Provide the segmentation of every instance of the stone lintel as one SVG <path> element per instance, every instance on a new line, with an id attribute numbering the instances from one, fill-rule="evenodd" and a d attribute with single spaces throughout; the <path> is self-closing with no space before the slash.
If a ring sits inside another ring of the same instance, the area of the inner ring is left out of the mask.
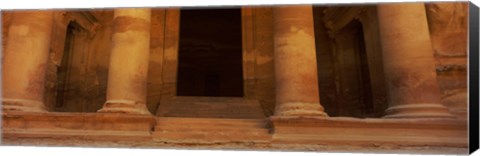
<path id="1" fill-rule="evenodd" d="M 319 117 L 283 117 L 273 116 L 271 120 L 273 128 L 273 136 L 272 144 L 304 144 L 327 145 L 373 146 L 377 147 L 384 146 L 406 147 L 411 146 L 438 147 L 457 147 L 464 148 L 468 147 L 468 137 L 467 124 L 466 120 L 450 119 L 365 119 L 342 117 L 333 117 L 329 118 Z"/>

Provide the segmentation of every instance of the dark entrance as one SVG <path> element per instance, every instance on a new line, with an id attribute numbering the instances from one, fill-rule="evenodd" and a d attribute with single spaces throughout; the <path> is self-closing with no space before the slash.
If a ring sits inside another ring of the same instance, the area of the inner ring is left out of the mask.
<path id="1" fill-rule="evenodd" d="M 87 36 L 85 31 L 78 23 L 74 22 L 70 22 L 67 27 L 63 54 L 60 65 L 57 69 L 57 83 L 56 102 L 55 111 L 64 112 L 81 112 L 92 111 L 88 104 L 84 90 L 85 84 L 84 73 L 81 69 L 85 68 L 84 59 L 85 52 L 86 48 L 86 38 Z"/>
<path id="2" fill-rule="evenodd" d="M 355 19 L 351 21 L 341 28 L 336 28 L 334 33 L 328 32 L 330 31 L 326 26 L 323 14 L 325 7 L 314 7 L 315 29 L 315 36 L 317 55 L 317 64 L 320 95 L 320 100 L 325 109 L 326 113 L 333 117 L 343 116 L 363 118 L 370 117 L 379 117 L 383 115 L 384 109 L 380 109 L 384 106 L 382 95 L 378 93 L 382 88 L 373 88 L 373 84 L 379 84 L 383 79 L 379 73 L 379 71 L 375 71 L 378 60 L 374 57 L 375 51 L 368 53 L 365 40 L 365 35 L 363 23 Z M 374 89 L 378 95 L 374 95 Z M 366 30 L 372 30 L 368 27 Z"/>
<path id="3" fill-rule="evenodd" d="M 357 20 L 353 20 L 346 26 L 340 30 L 336 38 L 336 48 L 337 52 L 334 57 L 336 61 L 334 63 L 337 68 L 337 81 L 339 90 L 337 91 L 340 98 L 338 99 L 337 103 L 340 108 L 338 114 L 341 116 L 366 117 L 374 115 L 373 109 L 373 105 L 370 74 L 366 52 L 364 37 L 363 26 L 361 22 Z"/>
<path id="4" fill-rule="evenodd" d="M 67 97 L 68 99 L 68 94 L 65 93 L 68 91 L 67 85 L 69 82 L 71 67 L 71 57 L 73 49 L 75 36 L 74 35 L 74 31 L 78 31 L 76 27 L 75 28 L 73 23 L 70 23 L 67 27 L 66 37 L 63 56 L 62 55 L 61 63 L 57 70 L 57 85 L 56 108 L 59 108 L 64 107 Z"/>
<path id="5" fill-rule="evenodd" d="M 179 56 L 177 91 L 177 96 L 212 96 L 239 97 L 243 96 L 242 55 L 241 13 L 240 8 L 217 9 L 181 9 L 180 28 Z"/>

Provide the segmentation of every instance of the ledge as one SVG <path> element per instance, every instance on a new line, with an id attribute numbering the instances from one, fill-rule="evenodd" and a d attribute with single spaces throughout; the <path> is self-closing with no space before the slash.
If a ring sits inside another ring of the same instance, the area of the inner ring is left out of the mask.
<path id="1" fill-rule="evenodd" d="M 41 113 L 26 113 L 16 112 L 14 113 L 3 113 L 2 120 L 2 131 L 3 139 L 14 138 L 36 138 L 40 139 L 44 138 L 61 139 L 82 139 L 105 140 L 150 140 L 151 130 L 156 120 L 152 116 L 140 115 L 115 114 L 105 113 L 59 113 L 55 112 Z"/>
<path id="2" fill-rule="evenodd" d="M 304 144 L 327 145 L 344 145 L 367 146 L 406 146 L 452 147 L 467 148 L 468 146 L 467 121 L 454 119 L 366 119 L 335 117 L 328 118 L 316 117 L 271 117 L 274 132 L 272 142 L 275 144 Z"/>
<path id="3" fill-rule="evenodd" d="M 464 154 L 468 152 L 467 121 L 454 119 L 366 119 L 335 117 L 326 118 L 318 117 L 273 117 L 262 119 L 239 119 L 177 118 L 169 118 L 140 115 L 97 113 L 51 113 L 3 113 L 2 126 L 2 144 L 15 145 L 60 146 L 109 147 L 176 148 L 266 150 L 322 151 L 335 152 L 370 152 L 399 153 L 404 152 L 450 154 Z"/>

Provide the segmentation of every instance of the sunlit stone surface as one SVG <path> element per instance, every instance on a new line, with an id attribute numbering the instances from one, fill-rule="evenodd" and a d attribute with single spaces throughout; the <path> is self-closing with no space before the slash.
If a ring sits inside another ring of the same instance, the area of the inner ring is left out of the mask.
<path id="1" fill-rule="evenodd" d="M 2 11 L 2 145 L 32 145 L 118 147 L 239 149 L 325 151 L 342 152 L 397 152 L 451 154 L 466 154 L 468 145 L 467 136 L 467 89 L 466 36 L 467 3 L 462 2 L 446 3 L 403 3 L 360 5 L 312 6 L 313 5 L 239 7 L 219 13 L 211 12 L 205 17 L 191 9 L 187 23 L 180 8 L 134 8 L 71 10 Z M 192 92 L 200 96 L 181 96 Z"/>

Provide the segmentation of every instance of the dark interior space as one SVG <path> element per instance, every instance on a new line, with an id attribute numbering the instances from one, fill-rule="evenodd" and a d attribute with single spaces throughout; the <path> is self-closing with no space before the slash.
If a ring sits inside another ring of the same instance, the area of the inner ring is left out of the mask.
<path id="1" fill-rule="evenodd" d="M 73 85 L 72 80 L 73 72 L 79 72 L 74 70 L 72 73 L 73 67 L 73 60 L 75 48 L 75 44 L 79 44 L 75 41 L 78 37 L 74 34 L 78 34 L 79 31 L 81 31 L 77 23 L 73 22 L 70 22 L 67 27 L 63 53 L 60 66 L 58 66 L 57 71 L 57 83 L 56 108 L 58 111 L 68 111 L 64 108 L 73 105 L 73 101 L 72 101 L 70 96 L 74 95 L 71 91 L 75 89 L 75 85 Z M 69 112 L 73 110 L 68 110 Z M 81 111 L 80 109 L 76 111 Z"/>
<path id="2" fill-rule="evenodd" d="M 234 97 L 243 97 L 242 49 L 241 14 L 240 8 L 207 9 L 197 8 L 186 8 L 181 10 L 180 25 L 179 57 L 177 91 L 177 96 L 211 96 Z"/>
<path id="3" fill-rule="evenodd" d="M 61 63 L 57 70 L 57 85 L 56 108 L 60 108 L 64 106 L 66 102 L 68 93 L 66 95 L 67 89 L 68 80 L 70 76 L 69 74 L 71 69 L 71 55 L 73 47 L 74 37 L 74 32 L 75 28 L 71 22 L 67 27 L 66 38 L 65 40 L 64 51 L 61 61 Z"/>
<path id="4" fill-rule="evenodd" d="M 355 35 L 358 39 L 357 45 L 359 50 L 358 52 L 360 71 L 360 76 L 359 74 L 360 80 L 361 78 L 360 85 L 361 87 L 360 92 L 362 99 L 362 101 L 365 106 L 365 114 L 370 114 L 374 113 L 373 104 L 372 85 L 370 75 L 368 60 L 365 44 L 364 38 L 363 25 L 359 22 L 358 21 L 354 24 L 356 24 L 357 30 L 355 33 Z"/>
<path id="5" fill-rule="evenodd" d="M 335 64 L 338 75 L 337 74 L 338 94 L 339 116 L 364 117 L 370 117 L 373 113 L 373 105 L 370 75 L 365 45 L 363 27 L 362 23 L 357 20 L 353 20 L 339 31 L 338 37 L 336 37 L 336 48 L 337 50 L 335 56 L 336 59 Z"/>
<path id="6" fill-rule="evenodd" d="M 316 47 L 317 69 L 318 79 L 319 95 L 321 103 L 325 110 L 325 112 L 329 114 L 329 116 L 337 116 L 339 111 L 338 102 L 338 98 L 336 84 L 336 72 L 334 64 L 335 59 L 333 47 L 334 43 L 333 39 L 329 36 L 326 24 L 323 20 L 324 16 L 323 12 L 325 8 L 324 6 L 313 6 L 314 23 L 315 41 Z"/>
<path id="7" fill-rule="evenodd" d="M 59 66 L 57 66 L 56 75 L 56 99 L 55 110 L 62 112 L 90 112 L 96 110 L 88 110 L 89 104 L 86 91 L 85 86 L 85 76 L 82 70 L 86 68 L 84 61 L 86 42 L 85 44 L 85 39 L 86 35 L 85 30 L 78 23 L 74 22 L 70 22 L 67 28 L 66 33 L 63 53 L 61 61 Z"/>
<path id="8" fill-rule="evenodd" d="M 367 53 L 365 45 L 364 30 L 362 23 L 357 20 L 352 20 L 342 28 L 335 32 L 334 36 L 330 35 L 323 20 L 323 10 L 326 8 L 319 6 L 313 7 L 314 16 L 314 20 L 316 44 L 317 63 L 320 100 L 325 109 L 326 113 L 333 117 L 343 116 L 363 118 L 368 117 L 373 117 L 380 112 L 375 112 L 372 91 L 372 86 L 369 68 Z"/>

